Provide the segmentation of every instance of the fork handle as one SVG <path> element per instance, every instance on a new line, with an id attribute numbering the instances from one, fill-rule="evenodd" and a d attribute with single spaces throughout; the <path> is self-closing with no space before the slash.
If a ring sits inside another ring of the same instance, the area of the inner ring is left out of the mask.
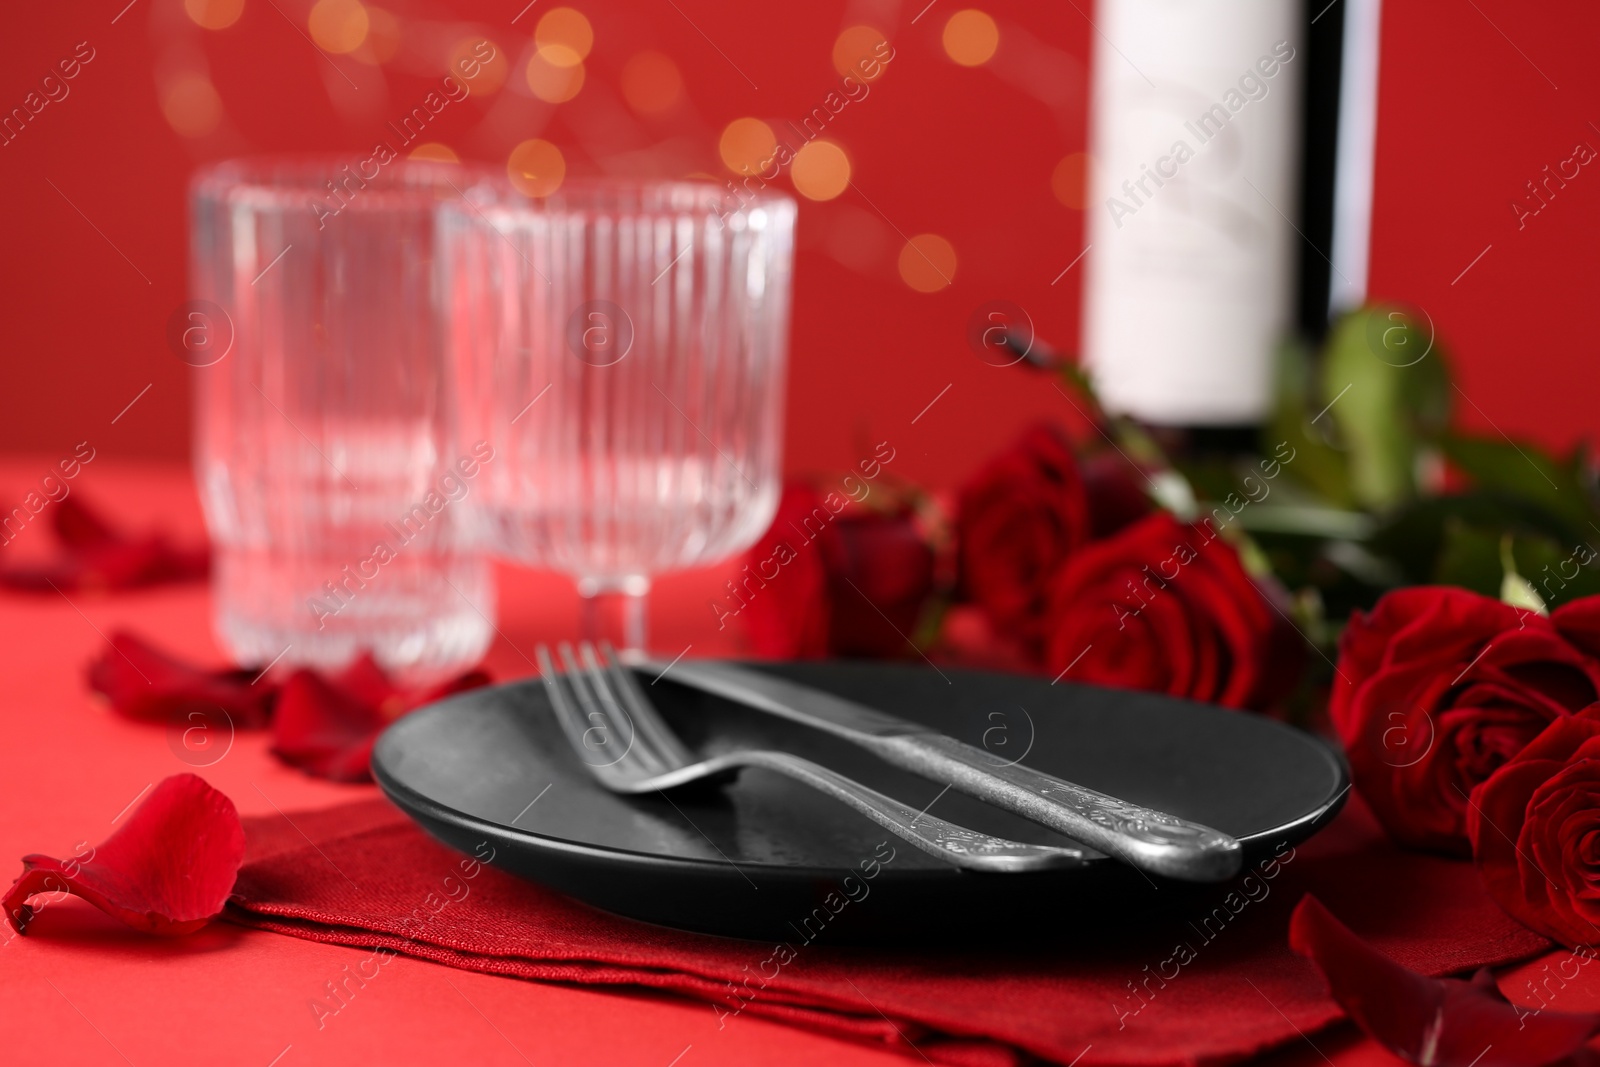
<path id="1" fill-rule="evenodd" d="M 720 761 L 765 769 L 788 776 L 842 802 L 904 840 L 939 859 L 965 869 L 993 872 L 1011 872 L 1081 867 L 1101 856 L 1087 849 L 1032 844 L 988 835 L 913 809 L 903 803 L 814 762 L 779 751 L 752 751 L 725 754 Z"/>

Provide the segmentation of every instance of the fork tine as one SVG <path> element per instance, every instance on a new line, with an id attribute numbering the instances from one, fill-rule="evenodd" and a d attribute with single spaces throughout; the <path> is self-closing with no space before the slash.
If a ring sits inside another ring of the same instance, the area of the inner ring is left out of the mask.
<path id="1" fill-rule="evenodd" d="M 582 665 L 582 681 L 611 727 L 611 735 L 625 741 L 636 762 L 651 774 L 657 774 L 676 768 L 663 755 L 654 735 L 642 735 L 635 719 L 621 703 L 607 680 L 592 643 L 582 640 L 577 647 L 577 656 Z M 621 730 L 626 727 L 626 736 Z"/>
<path id="2" fill-rule="evenodd" d="M 606 676 L 610 678 L 614 691 L 631 716 L 636 736 L 641 734 L 647 745 L 663 755 L 664 760 L 675 767 L 694 762 L 697 757 L 686 748 L 640 688 L 637 678 L 620 661 L 611 642 L 603 640 L 598 647 Z"/>
<path id="3" fill-rule="evenodd" d="M 565 680 L 554 664 L 548 646 L 541 643 L 536 645 L 535 655 L 547 693 L 559 724 L 573 746 L 581 753 L 588 751 L 586 738 L 590 725 L 575 703 L 575 696 L 571 689 L 570 680 Z"/>
<path id="4" fill-rule="evenodd" d="M 630 755 L 632 749 L 631 728 L 628 735 L 619 734 L 614 721 L 594 698 L 575 662 L 569 645 L 561 642 L 556 651 L 564 662 L 565 670 L 556 670 L 544 645 L 541 670 L 548 670 L 546 677 L 554 698 L 552 702 L 568 737 L 583 760 L 603 776 Z"/>

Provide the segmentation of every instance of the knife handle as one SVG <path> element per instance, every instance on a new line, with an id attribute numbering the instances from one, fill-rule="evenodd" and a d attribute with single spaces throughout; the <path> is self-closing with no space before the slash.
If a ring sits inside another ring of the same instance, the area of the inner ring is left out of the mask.
<path id="1" fill-rule="evenodd" d="M 1176 879 L 1205 882 L 1225 881 L 1238 873 L 1242 865 L 1242 850 L 1238 840 L 1203 825 L 1101 793 L 1016 764 L 998 764 L 993 755 L 945 735 L 930 732 L 856 738 L 857 743 L 875 753 L 886 762 L 951 787 L 1050 828 L 1141 869 Z"/>

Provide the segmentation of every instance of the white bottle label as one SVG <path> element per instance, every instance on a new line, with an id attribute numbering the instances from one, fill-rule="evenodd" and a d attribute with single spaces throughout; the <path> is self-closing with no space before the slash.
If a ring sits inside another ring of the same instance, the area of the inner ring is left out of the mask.
<path id="1" fill-rule="evenodd" d="M 1259 422 L 1270 404 L 1274 351 L 1290 328 L 1295 275 L 1297 191 L 1304 56 L 1300 5 L 1282 0 L 1101 0 L 1096 9 L 1087 272 L 1084 305 L 1084 353 L 1100 397 L 1109 410 L 1172 426 Z"/>

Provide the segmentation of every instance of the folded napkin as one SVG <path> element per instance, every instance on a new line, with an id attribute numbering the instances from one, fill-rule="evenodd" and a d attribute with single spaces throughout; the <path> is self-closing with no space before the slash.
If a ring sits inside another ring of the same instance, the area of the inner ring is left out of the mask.
<path id="1" fill-rule="evenodd" d="M 933 1063 L 1014 1064 L 1031 1056 L 1078 1067 L 1218 1063 L 1235 1060 L 1306 1035 L 1341 1017 L 1315 969 L 1286 947 L 1287 915 L 1304 892 L 1313 891 L 1334 913 L 1382 951 L 1415 970 L 1439 975 L 1527 958 L 1549 947 L 1494 906 L 1470 863 L 1399 851 L 1355 798 L 1332 826 L 1241 885 L 1215 887 L 1215 901 L 1120 937 L 1085 945 L 943 949 L 891 949 L 828 945 L 825 938 L 782 946 L 681 932 L 615 917 L 438 845 L 381 798 L 318 812 L 246 819 L 247 854 L 228 914 L 236 922 L 312 940 L 390 950 L 466 969 L 531 979 L 655 989 L 705 1001 L 707 1029 L 734 1026 L 745 1013 L 920 1054 Z M 1093 925 L 1093 917 L 1063 915 L 1066 929 Z"/>

